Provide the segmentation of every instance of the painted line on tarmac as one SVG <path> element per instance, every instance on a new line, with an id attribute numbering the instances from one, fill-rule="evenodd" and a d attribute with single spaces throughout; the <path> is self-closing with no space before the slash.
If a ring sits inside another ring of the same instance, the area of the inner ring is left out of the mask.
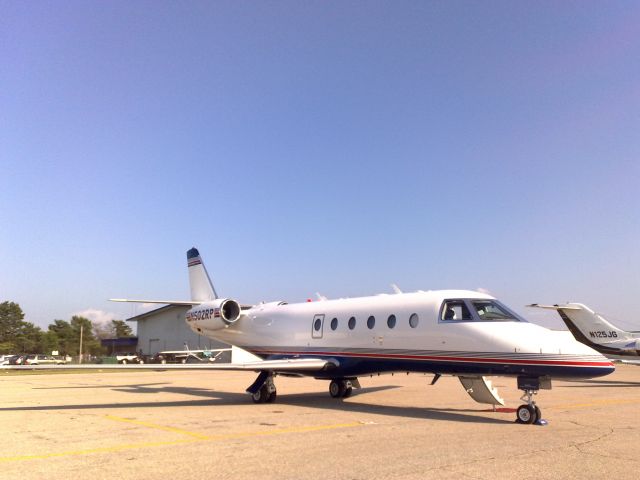
<path id="1" fill-rule="evenodd" d="M 196 438 L 202 440 L 208 440 L 209 436 L 173 427 L 165 426 L 152 423 L 121 417 L 110 415 L 104 415 L 107 419 L 120 422 L 128 423 L 154 429 L 176 433 Z"/>
<path id="2" fill-rule="evenodd" d="M 336 424 L 294 427 L 270 430 L 243 432 L 215 435 L 204 435 L 177 428 L 165 426 L 118 417 L 108 416 L 104 417 L 116 421 L 131 423 L 149 428 L 185 435 L 191 438 L 179 440 L 136 443 L 69 451 L 7 457 L 0 457 L 0 463 L 4 463 L 75 456 L 80 456 L 101 453 L 114 453 L 128 450 L 204 442 L 211 442 L 239 438 L 246 438 L 295 433 L 302 433 L 367 426 L 369 422 L 356 422 Z"/>

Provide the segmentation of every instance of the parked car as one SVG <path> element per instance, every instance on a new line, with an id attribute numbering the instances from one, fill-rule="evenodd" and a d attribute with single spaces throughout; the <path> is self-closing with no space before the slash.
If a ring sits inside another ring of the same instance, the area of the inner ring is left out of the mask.
<path id="1" fill-rule="evenodd" d="M 66 364 L 65 360 L 48 355 L 36 354 L 31 354 L 26 356 L 24 360 L 24 364 L 27 365 L 62 364 Z"/>
<path id="2" fill-rule="evenodd" d="M 10 358 L 14 356 L 14 354 L 7 354 L 3 355 L 0 355 L 0 365 L 8 365 L 9 363 Z"/>
<path id="3" fill-rule="evenodd" d="M 24 359 L 25 361 L 26 355 L 24 354 L 18 354 L 9 358 L 9 364 L 12 365 L 20 365 L 24 364 Z"/>
<path id="4" fill-rule="evenodd" d="M 116 359 L 118 363 L 124 364 L 133 363 L 143 364 L 145 363 L 144 358 L 138 356 L 137 354 L 133 353 L 123 353 L 125 354 L 116 355 Z"/>

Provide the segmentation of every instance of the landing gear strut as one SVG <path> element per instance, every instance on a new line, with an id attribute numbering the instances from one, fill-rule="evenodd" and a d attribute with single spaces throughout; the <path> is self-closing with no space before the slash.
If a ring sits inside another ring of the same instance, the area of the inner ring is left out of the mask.
<path id="1" fill-rule="evenodd" d="M 335 379 L 330 382 L 329 388 L 329 392 L 332 398 L 345 398 L 349 397 L 352 393 L 353 387 L 352 381 L 348 379 Z"/>
<path id="2" fill-rule="evenodd" d="M 261 372 L 256 381 L 246 390 L 251 396 L 254 403 L 273 403 L 276 399 L 277 393 L 273 377 L 275 376 L 269 372 Z"/>
<path id="3" fill-rule="evenodd" d="M 541 379 L 533 378 L 518 377 L 518 388 L 522 390 L 524 393 L 521 400 L 527 403 L 519 406 L 516 412 L 516 422 L 523 424 L 546 424 L 546 421 L 542 420 L 541 411 L 532 398 L 538 393 L 539 388 L 551 388 L 550 381 L 541 381 Z"/>

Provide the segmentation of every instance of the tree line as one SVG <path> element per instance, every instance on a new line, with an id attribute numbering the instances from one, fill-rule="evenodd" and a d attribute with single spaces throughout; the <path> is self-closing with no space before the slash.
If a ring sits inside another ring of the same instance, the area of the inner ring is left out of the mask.
<path id="1" fill-rule="evenodd" d="M 133 333 L 131 327 L 121 320 L 113 320 L 106 326 L 96 323 L 92 323 L 89 319 L 79 316 L 73 316 L 70 321 L 60 320 L 55 320 L 44 330 L 30 322 L 24 320 L 24 314 L 18 303 L 6 301 L 0 304 L 0 354 L 37 353 L 49 354 L 53 351 L 58 351 L 60 355 L 78 355 L 81 329 L 82 335 L 83 353 L 94 355 L 104 355 L 107 351 L 99 344 L 101 339 L 109 338 L 132 337 Z"/>

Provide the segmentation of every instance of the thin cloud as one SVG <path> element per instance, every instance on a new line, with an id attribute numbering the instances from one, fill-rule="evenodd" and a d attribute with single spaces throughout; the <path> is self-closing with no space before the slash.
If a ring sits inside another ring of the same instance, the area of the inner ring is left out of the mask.
<path id="1" fill-rule="evenodd" d="M 121 318 L 118 314 L 101 310 L 95 309 L 89 309 L 84 310 L 74 313 L 75 316 L 80 316 L 89 319 L 92 323 L 104 326 L 111 322 L 114 318 L 115 319 Z"/>

